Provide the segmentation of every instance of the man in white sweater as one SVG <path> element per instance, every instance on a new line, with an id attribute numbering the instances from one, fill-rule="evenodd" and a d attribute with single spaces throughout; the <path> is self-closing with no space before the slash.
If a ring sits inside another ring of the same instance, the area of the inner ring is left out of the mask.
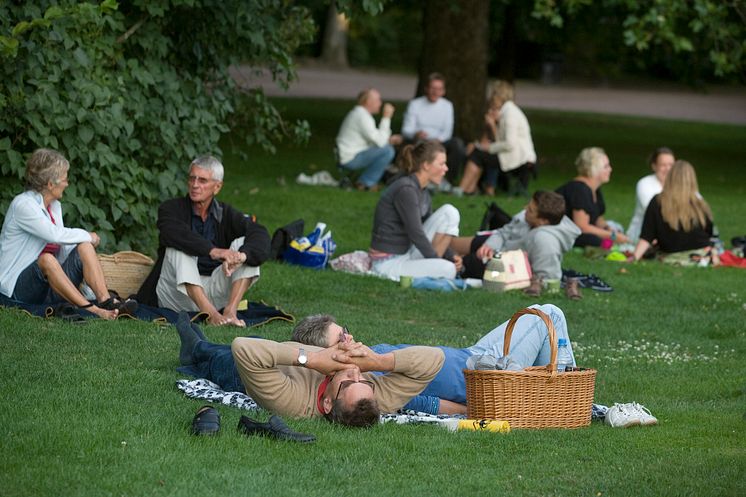
<path id="1" fill-rule="evenodd" d="M 356 186 L 359 190 L 375 190 L 386 168 L 393 160 L 395 153 L 393 146 L 401 143 L 401 135 L 391 135 L 391 119 L 394 113 L 394 106 L 388 103 L 383 105 L 380 93 L 374 88 L 363 90 L 358 96 L 358 104 L 348 113 L 343 121 L 336 139 L 338 158 L 340 167 L 351 170 L 364 170 L 357 181 Z M 376 128 L 374 116 L 380 112 L 383 106 L 383 113 L 379 124 Z"/>
<path id="2" fill-rule="evenodd" d="M 422 140 L 436 140 L 442 143 L 446 149 L 448 169 L 447 177 L 450 183 L 454 182 L 459 175 L 466 158 L 464 143 L 459 137 L 453 137 L 454 119 L 454 108 L 452 103 L 444 97 L 446 92 L 445 79 L 443 75 L 437 72 L 429 75 L 427 83 L 424 89 L 424 95 L 409 101 L 404 117 L 402 127 L 402 134 L 405 141 L 410 142 L 416 142 Z"/>

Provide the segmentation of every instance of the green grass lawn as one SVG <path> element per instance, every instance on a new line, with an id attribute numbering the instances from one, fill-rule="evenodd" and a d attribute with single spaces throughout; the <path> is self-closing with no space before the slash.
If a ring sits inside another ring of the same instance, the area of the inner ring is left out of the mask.
<path id="1" fill-rule="evenodd" d="M 578 303 L 557 295 L 539 300 L 559 305 L 565 311 L 579 364 L 598 369 L 595 399 L 600 404 L 637 401 L 649 407 L 661 424 L 651 428 L 613 429 L 597 423 L 581 430 L 515 431 L 506 435 L 466 432 L 450 433 L 433 426 L 382 426 L 363 431 L 336 427 L 319 420 L 290 421 L 292 427 L 316 434 L 317 444 L 301 446 L 242 436 L 235 431 L 241 412 L 221 406 L 223 431 L 217 438 L 199 439 L 188 435 L 188 425 L 201 402 L 187 399 L 175 388 L 178 342 L 175 329 L 142 322 L 93 322 L 80 326 L 28 317 L 15 310 L 0 310 L 0 393 L 5 403 L 0 425 L 0 495 L 216 495 L 372 495 L 490 495 L 746 495 L 746 308 L 745 271 L 736 269 L 672 268 L 649 262 L 626 266 L 569 254 L 564 266 L 597 274 L 614 286 L 612 294 L 587 292 Z M 536 188 L 555 188 L 574 175 L 573 160 L 582 146 L 599 145 L 608 151 L 614 170 L 611 183 L 604 187 L 609 217 L 626 224 L 633 213 L 635 180 L 646 173 L 645 157 L 655 146 L 668 145 L 697 168 L 701 192 L 710 203 L 724 240 L 746 233 L 745 127 L 679 123 L 671 121 L 528 110 L 542 169 Z M 447 294 L 401 289 L 393 282 L 268 263 L 249 298 L 277 305 L 296 316 L 330 311 L 362 341 L 467 346 L 517 309 L 535 302 L 519 293 L 494 294 L 478 290 Z M 279 100 L 291 117 L 308 117 L 315 135 L 307 147 L 285 146 L 275 157 L 248 149 L 248 160 L 226 156 L 227 176 L 222 198 L 257 216 L 271 230 L 301 216 L 309 227 L 321 219 L 332 228 L 340 253 L 367 248 L 377 194 L 294 185 L 297 173 L 326 169 L 336 174 L 330 154 L 336 129 L 351 101 Z M 453 199 L 439 194 L 434 204 L 452 202 L 461 210 L 463 234 L 478 227 L 486 198 Z M 246 332 L 280 340 L 288 338 L 292 324 L 276 322 Z M 206 333 L 213 341 L 229 343 L 236 330 L 207 327 Z M 521 200 L 498 197 L 499 204 L 512 213 L 523 205 Z M 224 142 L 241 138 L 238 131 Z"/>

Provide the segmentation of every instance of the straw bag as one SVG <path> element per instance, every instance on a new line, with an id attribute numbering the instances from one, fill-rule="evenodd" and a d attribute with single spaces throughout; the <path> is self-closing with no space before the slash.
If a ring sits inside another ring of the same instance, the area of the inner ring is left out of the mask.
<path id="1" fill-rule="evenodd" d="M 137 292 L 154 265 L 154 261 L 149 257 L 138 252 L 130 251 L 122 251 L 112 255 L 102 254 L 98 255 L 105 277 L 107 288 L 115 291 L 124 298 Z"/>
<path id="2" fill-rule="evenodd" d="M 528 308 L 516 312 L 508 323 L 504 340 L 504 355 L 508 355 L 510 342 L 514 326 L 520 317 L 529 314 L 539 316 L 547 326 L 551 349 L 550 364 L 545 366 L 532 366 L 520 371 L 494 370 L 463 370 L 466 382 L 467 414 L 468 419 L 495 419 L 509 421 L 511 428 L 576 428 L 590 425 L 596 373 L 593 369 L 556 373 L 557 349 L 557 337 L 552 322 L 546 314 L 536 309 Z"/>

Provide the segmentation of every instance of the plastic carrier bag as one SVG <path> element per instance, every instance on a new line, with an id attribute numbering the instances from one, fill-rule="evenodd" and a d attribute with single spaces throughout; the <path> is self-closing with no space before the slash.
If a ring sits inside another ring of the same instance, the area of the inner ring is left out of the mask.
<path id="1" fill-rule="evenodd" d="M 316 269 L 324 269 L 336 250 L 336 244 L 333 240 L 331 230 L 324 233 L 326 226 L 324 222 L 319 222 L 311 233 L 306 236 L 297 238 L 291 241 L 289 247 L 283 252 L 283 259 L 288 263 Z"/>

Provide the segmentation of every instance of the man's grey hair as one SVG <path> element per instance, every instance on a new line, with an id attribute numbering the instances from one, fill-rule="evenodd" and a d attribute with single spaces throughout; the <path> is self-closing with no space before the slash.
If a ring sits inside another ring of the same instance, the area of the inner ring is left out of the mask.
<path id="1" fill-rule="evenodd" d="M 195 166 L 202 169 L 212 172 L 212 180 L 223 181 L 224 175 L 224 168 L 221 162 L 213 156 L 209 155 L 204 155 L 196 158 L 191 162 L 190 167 Z"/>
<path id="2" fill-rule="evenodd" d="M 301 343 L 325 348 L 329 346 L 328 341 L 327 332 L 330 325 L 336 322 L 334 316 L 327 314 L 318 314 L 309 316 L 301 320 L 295 327 L 293 331 L 292 340 Z"/>

